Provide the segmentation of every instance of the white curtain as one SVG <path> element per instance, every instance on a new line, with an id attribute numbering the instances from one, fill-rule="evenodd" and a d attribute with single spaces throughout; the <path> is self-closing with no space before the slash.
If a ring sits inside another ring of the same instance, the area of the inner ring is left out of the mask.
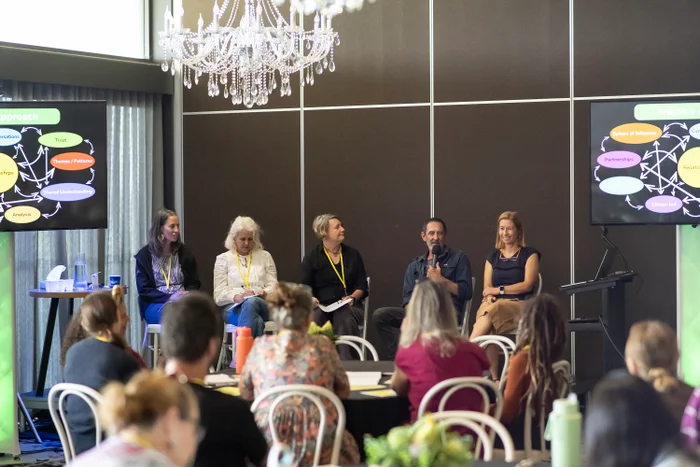
<path id="1" fill-rule="evenodd" d="M 54 265 L 62 264 L 67 267 L 68 277 L 72 277 L 73 264 L 79 251 L 85 253 L 89 274 L 100 271 L 102 279 L 110 274 L 121 274 L 123 283 L 131 286 L 127 295 L 127 305 L 132 321 L 126 338 L 138 351 L 143 331 L 137 304 L 133 256 L 146 241 L 154 206 L 161 206 L 163 201 L 162 109 L 160 96 L 142 93 L 100 90 L 77 87 L 4 81 L 0 81 L 0 87 L 6 92 L 1 101 L 33 101 L 104 100 L 107 104 L 108 212 L 108 227 L 107 231 L 87 230 L 15 233 L 15 268 L 17 371 L 17 387 L 20 392 L 32 391 L 37 376 L 48 316 L 49 300 L 29 298 L 28 290 L 36 288 Z M 48 387 L 62 380 L 59 362 L 60 344 L 60 329 L 68 324 L 68 303 L 62 303 L 59 309 L 59 321 L 54 331 L 46 383 Z M 79 306 L 80 300 L 76 300 L 75 307 Z"/>

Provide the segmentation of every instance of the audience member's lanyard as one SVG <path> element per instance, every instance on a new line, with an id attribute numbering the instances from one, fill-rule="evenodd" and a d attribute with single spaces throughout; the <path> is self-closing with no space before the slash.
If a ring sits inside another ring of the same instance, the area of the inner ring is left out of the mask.
<path id="1" fill-rule="evenodd" d="M 339 279 L 344 289 L 344 292 L 347 296 L 347 290 L 345 278 L 344 263 L 342 253 L 342 247 L 339 253 L 339 257 L 341 266 L 342 276 L 338 271 L 329 254 L 327 249 L 324 246 L 324 251 L 335 273 Z"/>
<path id="2" fill-rule="evenodd" d="M 112 342 L 109 339 L 101 336 L 95 336 L 95 340 L 96 339 L 102 342 L 108 343 Z"/>
<path id="3" fill-rule="evenodd" d="M 148 449 L 155 449 L 152 443 L 143 437 L 139 435 L 135 434 L 123 434 L 119 436 L 121 436 L 125 441 L 143 448 Z"/>
<path id="4" fill-rule="evenodd" d="M 240 261 L 238 253 L 236 252 L 236 256 L 238 271 L 240 276 L 244 283 L 245 288 L 248 289 L 250 288 L 250 282 L 249 280 L 250 276 L 250 272 L 252 260 L 252 252 L 249 252 L 247 259 L 248 263 L 247 264 L 247 270 L 244 278 L 240 265 Z"/>
<path id="5" fill-rule="evenodd" d="M 166 289 L 169 293 L 170 289 L 171 276 L 172 262 L 172 255 L 170 255 L 169 262 L 169 267 L 167 277 L 166 275 L 163 267 L 160 261 L 158 261 L 159 267 L 162 274 L 166 283 Z"/>

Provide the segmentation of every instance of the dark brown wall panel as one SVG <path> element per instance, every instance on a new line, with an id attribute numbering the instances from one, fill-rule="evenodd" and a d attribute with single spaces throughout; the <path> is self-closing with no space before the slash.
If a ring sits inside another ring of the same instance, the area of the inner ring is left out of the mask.
<path id="1" fill-rule="evenodd" d="M 698 34 L 697 19 L 700 14 L 700 2 L 692 0 L 650 0 L 642 2 L 635 0 L 585 0 L 575 2 L 574 16 L 575 92 L 577 96 L 622 95 L 653 93 L 698 92 L 698 61 L 692 58 L 700 56 L 700 38 Z"/>
<path id="2" fill-rule="evenodd" d="M 429 41 L 428 2 L 424 0 L 382 0 L 372 4 L 367 4 L 358 12 L 344 13 L 333 19 L 333 26 L 340 36 L 340 45 L 335 48 L 336 71 L 332 74 L 327 71 L 317 78 L 314 86 L 307 86 L 305 93 L 305 105 L 312 106 L 429 102 Z"/>
<path id="3" fill-rule="evenodd" d="M 213 289 L 212 277 L 215 257 L 226 250 L 223 245 L 231 221 L 238 215 L 250 215 L 260 224 L 265 232 L 262 241 L 275 260 L 280 280 L 296 280 L 301 251 L 300 240 L 300 187 L 299 112 L 266 113 L 184 116 L 184 175 L 185 233 L 186 241 L 196 254 L 203 288 L 209 291 Z"/>
<path id="4" fill-rule="evenodd" d="M 568 301 L 556 289 L 569 281 L 569 210 L 568 103 L 532 103 L 530 104 L 468 106 L 437 108 L 435 115 L 435 213 L 446 221 L 449 229 L 448 242 L 453 247 L 463 249 L 470 257 L 477 293 L 472 308 L 472 316 L 478 307 L 483 286 L 483 273 L 486 255 L 493 250 L 496 236 L 496 221 L 501 212 L 508 210 L 518 211 L 524 226 L 527 244 L 541 251 L 541 271 L 543 278 L 543 290 L 560 296 L 563 308 L 568 312 Z"/>
<path id="5" fill-rule="evenodd" d="M 676 320 L 676 289 L 675 226 L 618 226 L 609 228 L 609 237 L 623 253 L 631 269 L 640 274 L 633 284 L 627 286 L 627 298 L 626 319 L 627 328 L 637 321 L 647 319 L 658 319 L 666 322 L 675 328 Z M 580 101 L 575 104 L 575 274 L 576 281 L 584 281 L 594 277 L 607 245 L 600 237 L 600 228 L 589 225 L 590 158 L 589 151 L 589 102 Z M 601 358 L 600 339 L 589 341 L 584 333 L 577 343 L 577 372 L 583 376 L 594 376 L 600 373 Z M 576 315 L 582 317 L 597 317 L 601 312 L 601 297 L 599 293 L 591 292 L 576 296 Z M 622 262 L 616 262 L 614 270 L 623 269 Z"/>
<path id="6" fill-rule="evenodd" d="M 436 0 L 434 4 L 435 32 L 434 48 L 435 64 L 435 101 L 459 101 L 565 97 L 569 96 L 568 72 L 569 68 L 568 49 L 568 2 L 559 0 L 542 0 L 523 2 L 513 2 L 509 0 Z"/>
<path id="7" fill-rule="evenodd" d="M 331 212 L 340 216 L 347 230 L 347 243 L 361 251 L 368 274 L 372 277 L 371 308 L 401 305 L 403 277 L 408 263 L 424 249 L 419 236 L 422 223 L 430 214 L 429 163 L 429 112 L 427 108 L 401 108 L 342 111 L 316 111 L 305 114 L 305 185 L 306 241 L 307 249 L 313 247 L 317 241 L 311 230 L 312 219 L 318 214 Z"/>

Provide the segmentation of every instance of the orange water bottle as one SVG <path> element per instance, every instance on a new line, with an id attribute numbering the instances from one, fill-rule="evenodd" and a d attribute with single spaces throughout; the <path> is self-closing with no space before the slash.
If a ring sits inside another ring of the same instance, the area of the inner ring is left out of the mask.
<path id="1" fill-rule="evenodd" d="M 252 336 L 251 329 L 247 327 L 237 327 L 235 332 L 236 336 L 236 358 L 235 356 L 236 364 L 236 372 L 240 374 L 242 371 L 248 355 L 253 345 L 254 340 Z"/>

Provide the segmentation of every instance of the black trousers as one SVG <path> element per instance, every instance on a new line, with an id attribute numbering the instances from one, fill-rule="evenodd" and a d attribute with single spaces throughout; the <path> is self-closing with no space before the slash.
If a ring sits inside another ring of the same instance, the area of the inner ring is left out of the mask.
<path id="1" fill-rule="evenodd" d="M 360 336 L 359 327 L 363 317 L 363 311 L 358 308 L 346 305 L 332 312 L 325 312 L 316 306 L 313 312 L 313 320 L 317 325 L 322 326 L 327 322 L 331 321 L 333 328 L 333 332 L 337 335 L 345 335 Z M 342 345 L 337 348 L 342 360 L 358 360 L 359 356 L 356 351 L 347 345 Z"/>
<path id="2" fill-rule="evenodd" d="M 375 310 L 372 316 L 372 322 L 379 334 L 389 360 L 393 361 L 397 351 L 400 335 L 400 327 L 402 322 L 405 317 L 406 313 L 405 309 L 401 307 L 385 307 Z"/>

